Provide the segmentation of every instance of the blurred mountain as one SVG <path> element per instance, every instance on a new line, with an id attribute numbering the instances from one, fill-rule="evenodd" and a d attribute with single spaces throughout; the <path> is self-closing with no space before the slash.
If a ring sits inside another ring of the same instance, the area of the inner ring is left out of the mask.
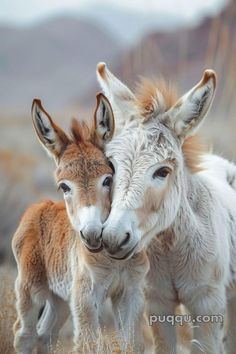
<path id="1" fill-rule="evenodd" d="M 220 75 L 225 70 L 235 53 L 236 27 L 236 7 L 234 2 L 224 11 L 220 15 L 213 19 L 209 18 L 203 21 L 198 27 L 192 28 L 185 28 L 170 32 L 166 32 L 152 33 L 143 38 L 139 45 L 128 52 L 118 70 L 121 74 L 125 72 L 125 77 L 127 77 L 127 63 L 134 63 L 132 66 L 129 64 L 130 78 L 133 82 L 133 76 L 138 73 L 144 75 L 161 75 L 174 81 L 178 81 L 184 87 L 192 81 L 198 78 L 202 71 L 208 67 L 213 67 Z"/>
<path id="2" fill-rule="evenodd" d="M 201 10 L 197 10 L 199 7 L 192 3 L 187 17 L 186 12 L 181 9 L 182 4 L 177 5 L 175 9 L 167 4 L 165 7 L 159 7 L 159 10 L 155 9 L 154 3 L 146 1 L 146 5 L 145 10 L 139 7 L 139 1 L 136 6 L 130 3 L 124 8 L 120 2 L 104 2 L 104 0 L 96 1 L 95 1 L 81 9 L 81 14 L 101 25 L 108 30 L 116 35 L 119 35 L 121 39 L 130 45 L 132 44 L 148 33 L 156 31 L 172 31 L 180 27 L 187 26 L 192 27 L 197 25 L 204 18 L 208 16 L 216 16 L 226 5 L 229 0 L 218 0 L 204 5 Z M 190 15 L 193 8 L 197 9 L 196 10 L 193 16 Z"/>
<path id="3" fill-rule="evenodd" d="M 139 10 L 134 11 L 117 6 L 119 5 L 109 4 L 111 5 L 105 4 L 103 5 L 96 3 L 84 8 L 82 12 L 83 16 L 102 26 L 110 32 L 117 36 L 129 46 L 151 31 L 158 30 L 170 31 L 186 23 L 187 25 L 193 24 L 184 19 L 173 14 L 165 13 L 148 12 L 146 13 Z M 197 17 L 195 21 L 198 21 Z"/>
<path id="4" fill-rule="evenodd" d="M 111 63 L 122 47 L 122 42 L 99 26 L 85 20 L 68 17 L 62 17 L 38 24 L 34 26 L 24 27 L 0 27 L 0 102 L 1 112 L 7 111 L 14 112 L 23 112 L 28 111 L 33 97 L 40 97 L 46 101 L 51 108 L 55 107 L 59 109 L 83 94 L 95 82 L 95 67 L 97 62 L 104 58 Z"/>
<path id="5" fill-rule="evenodd" d="M 111 67 L 114 73 L 130 86 L 132 87 L 134 83 L 138 79 L 138 75 L 152 77 L 162 76 L 173 83 L 177 83 L 180 91 L 187 89 L 200 80 L 203 70 L 207 68 L 211 68 L 216 70 L 218 75 L 220 88 L 225 89 L 224 94 L 232 94 L 232 89 L 235 85 L 236 39 L 236 2 L 232 1 L 228 5 L 220 14 L 213 18 L 209 17 L 205 19 L 197 26 L 193 28 L 181 28 L 174 31 L 161 31 L 150 33 L 143 37 L 140 42 L 125 51 Z M 96 86 L 91 92 L 86 100 L 91 100 L 97 88 Z"/>
<path id="6" fill-rule="evenodd" d="M 66 17 L 56 18 L 33 26 L 21 27 L 0 27 L 0 102 L 1 112 L 23 113 L 28 112 L 33 97 L 39 96 L 45 103 L 49 110 L 56 110 L 76 104 L 88 106 L 94 103 L 94 96 L 97 89 L 95 74 L 95 68 L 98 61 L 105 61 L 119 77 L 132 86 L 138 75 L 156 76 L 160 74 L 171 81 L 177 81 L 181 90 L 186 88 L 197 80 L 206 67 L 215 68 L 223 81 L 227 70 L 229 83 L 234 79 L 231 73 L 235 57 L 236 31 L 236 13 L 235 1 L 231 1 L 218 16 L 206 18 L 195 27 L 185 27 L 179 28 L 181 20 L 164 17 L 158 20 L 155 15 L 149 17 L 145 14 L 126 12 L 117 8 L 94 7 L 89 17 L 84 13 L 80 13 L 80 18 Z M 139 32 L 139 41 L 129 42 Z M 160 28 L 152 32 L 145 33 L 152 28 Z M 94 19 L 91 14 L 97 14 Z"/>

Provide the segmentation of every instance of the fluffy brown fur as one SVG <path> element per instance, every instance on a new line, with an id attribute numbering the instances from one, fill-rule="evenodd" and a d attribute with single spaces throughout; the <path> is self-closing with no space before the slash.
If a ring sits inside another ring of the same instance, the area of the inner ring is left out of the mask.
<path id="1" fill-rule="evenodd" d="M 140 82 L 136 86 L 136 90 L 135 94 L 137 98 L 137 102 L 139 109 L 146 120 L 148 120 L 151 116 L 155 116 L 166 111 L 172 107 L 176 103 L 177 99 L 177 94 L 175 88 L 169 84 L 163 79 L 156 80 L 152 80 L 145 78 L 141 78 Z"/>
<path id="2" fill-rule="evenodd" d="M 48 344 L 56 342 L 59 331 L 69 314 L 69 306 L 73 317 L 74 331 L 74 349 L 80 353 L 84 345 L 83 340 L 90 343 L 92 347 L 96 347 L 95 338 L 98 333 L 100 308 L 106 297 L 110 296 L 112 301 L 126 314 L 123 301 L 127 301 L 126 289 L 132 288 L 132 283 L 136 287 L 138 283 L 142 281 L 149 268 L 148 260 L 145 251 L 141 252 L 133 258 L 122 261 L 113 261 L 107 255 L 100 252 L 102 248 L 101 237 L 97 237 L 101 246 L 96 248 L 89 248 L 80 231 L 82 209 L 85 214 L 90 207 L 95 208 L 99 217 L 93 217 L 92 224 L 100 217 L 98 230 L 100 235 L 102 231 L 102 224 L 107 217 L 110 210 L 110 190 L 101 183 L 113 172 L 102 151 L 94 142 L 94 130 L 89 128 L 85 123 L 79 123 L 73 119 L 71 127 L 71 137 L 67 136 L 61 128 L 56 125 L 48 114 L 43 108 L 39 100 L 35 100 L 33 105 L 32 114 L 35 128 L 40 141 L 48 151 L 56 159 L 57 167 L 55 176 L 58 186 L 62 182 L 71 186 L 71 194 L 65 198 L 65 202 L 55 202 L 48 200 L 30 206 L 23 216 L 12 242 L 12 246 L 18 269 L 18 274 L 15 285 L 17 304 L 17 319 L 14 326 L 14 346 L 17 353 L 32 353 L 33 349 L 37 346 L 37 353 L 45 354 L 48 350 Z M 143 305 L 141 302 L 140 311 L 134 308 L 137 318 L 134 325 L 141 330 L 140 324 L 143 316 Z M 138 345 L 142 345 L 140 332 L 135 340 Z M 42 317 L 38 320 L 40 308 L 45 305 Z M 88 237 L 94 238 L 95 228 Z M 117 275 L 121 274 L 117 283 Z"/>
<path id="3" fill-rule="evenodd" d="M 208 150 L 206 144 L 204 143 L 199 135 L 195 135 L 189 137 L 184 140 L 182 147 L 183 154 L 185 159 L 185 163 L 189 171 L 193 174 L 199 172 L 203 170 L 202 160 L 202 156 L 207 153 Z"/>

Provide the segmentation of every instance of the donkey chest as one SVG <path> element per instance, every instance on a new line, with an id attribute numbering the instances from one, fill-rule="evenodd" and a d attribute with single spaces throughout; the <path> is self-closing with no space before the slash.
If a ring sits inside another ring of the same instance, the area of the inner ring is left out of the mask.
<path id="1" fill-rule="evenodd" d="M 112 274 L 111 275 L 111 280 L 110 285 L 108 289 L 107 296 L 111 297 L 119 293 L 123 292 L 128 288 L 133 286 L 137 282 L 139 282 L 139 280 L 135 278 L 135 277 L 131 271 L 124 267 L 117 267 L 117 269 L 113 270 Z"/>
<path id="2" fill-rule="evenodd" d="M 49 277 L 48 281 L 49 289 L 55 294 L 61 298 L 65 301 L 69 301 L 68 300 L 70 296 L 72 284 L 72 275 L 69 271 L 62 275 L 60 275 L 54 274 Z"/>
<path id="3" fill-rule="evenodd" d="M 150 270 L 147 278 L 149 287 L 162 298 L 167 298 L 172 302 L 178 303 L 183 302 L 194 292 L 196 288 L 206 283 L 210 278 L 211 271 L 207 267 L 203 267 L 200 262 L 195 261 L 195 259 L 191 257 L 191 253 L 182 254 L 179 250 L 165 252 L 160 252 L 154 257 L 150 257 Z"/>

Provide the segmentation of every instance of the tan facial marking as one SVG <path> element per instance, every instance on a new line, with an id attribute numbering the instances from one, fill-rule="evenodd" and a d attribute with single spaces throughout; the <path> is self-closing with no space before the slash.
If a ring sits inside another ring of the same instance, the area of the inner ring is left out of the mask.
<path id="1" fill-rule="evenodd" d="M 216 87 L 216 74 L 214 70 L 212 70 L 208 69 L 207 71 L 206 69 L 201 80 L 198 86 L 200 87 L 205 85 L 210 79 L 213 79 L 214 87 Z"/>

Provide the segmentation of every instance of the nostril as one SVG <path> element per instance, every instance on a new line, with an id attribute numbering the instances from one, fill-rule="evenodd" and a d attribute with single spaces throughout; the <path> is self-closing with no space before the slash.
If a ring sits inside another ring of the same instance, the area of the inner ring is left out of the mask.
<path id="1" fill-rule="evenodd" d="M 84 235 L 82 231 L 80 229 L 80 232 L 82 239 L 86 240 Z"/>
<path id="2" fill-rule="evenodd" d="M 107 243 L 103 240 L 102 239 L 102 243 L 105 248 L 108 249 L 109 247 L 108 243 Z"/>
<path id="3" fill-rule="evenodd" d="M 130 238 L 130 233 L 128 232 L 124 235 L 126 235 L 124 240 L 123 240 L 119 246 L 121 247 L 124 246 L 129 242 Z"/>
<path id="4" fill-rule="evenodd" d="M 101 240 L 102 238 L 102 232 L 101 232 L 97 239 L 97 240 Z"/>

